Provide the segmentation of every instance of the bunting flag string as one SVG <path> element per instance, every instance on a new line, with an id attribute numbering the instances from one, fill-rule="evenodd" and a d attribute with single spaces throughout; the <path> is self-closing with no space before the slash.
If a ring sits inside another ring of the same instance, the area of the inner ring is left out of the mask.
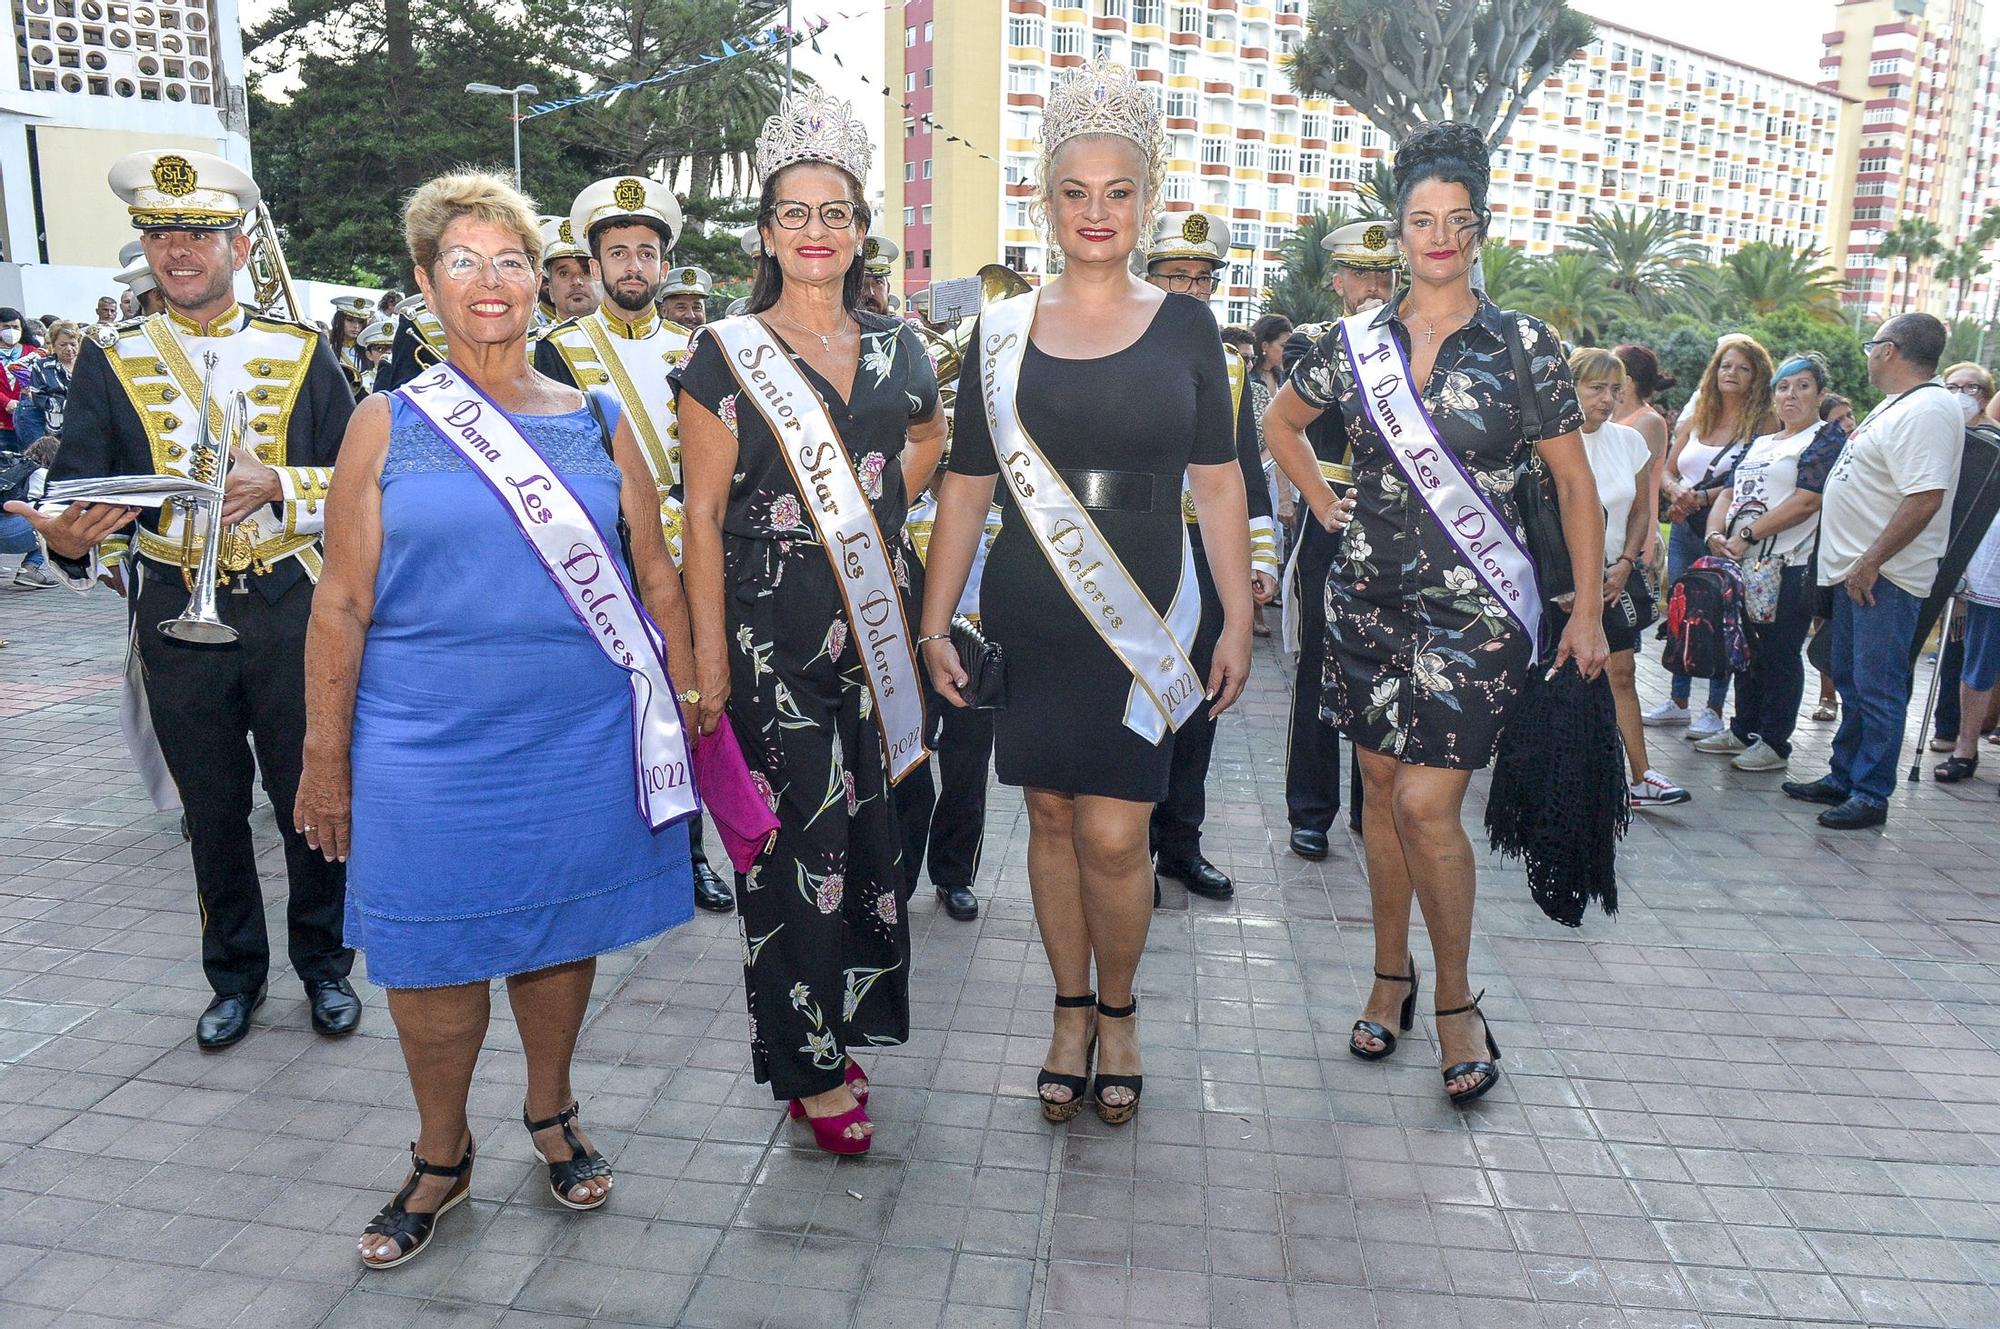
<path id="1" fill-rule="evenodd" d="M 719 48 L 694 60 L 641 79 L 619 82 L 572 96 L 533 102 L 518 115 L 523 122 L 585 103 L 608 100 L 629 91 L 659 86 L 743 56 L 779 53 L 804 44 L 816 53 L 830 57 L 839 68 L 899 106 L 947 144 L 959 145 L 983 160 L 992 161 L 996 159 L 944 125 L 928 112 L 919 112 L 908 97 L 899 98 L 893 88 L 846 64 L 837 52 L 825 51 L 816 39 L 836 21 L 848 20 L 870 13 L 902 9 L 908 0 L 888 0 L 879 6 L 869 5 L 807 19 L 797 27 L 778 25 L 722 41 Z"/>

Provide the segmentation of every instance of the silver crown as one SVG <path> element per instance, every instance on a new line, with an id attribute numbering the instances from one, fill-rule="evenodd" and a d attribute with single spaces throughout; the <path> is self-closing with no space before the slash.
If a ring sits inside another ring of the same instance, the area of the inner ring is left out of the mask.
<path id="1" fill-rule="evenodd" d="M 1111 62 L 1093 62 L 1078 69 L 1052 90 L 1041 123 L 1041 145 L 1045 157 L 1052 156 L 1063 143 L 1086 134 L 1111 134 L 1136 143 L 1151 162 L 1162 150 L 1163 134 L 1160 107 L 1150 90 L 1125 66 Z"/>
<path id="2" fill-rule="evenodd" d="M 776 113 L 765 121 L 756 143 L 755 164 L 759 176 L 765 180 L 791 164 L 809 161 L 835 166 L 865 185 L 873 150 L 865 124 L 853 115 L 851 104 L 814 88 L 785 96 Z"/>

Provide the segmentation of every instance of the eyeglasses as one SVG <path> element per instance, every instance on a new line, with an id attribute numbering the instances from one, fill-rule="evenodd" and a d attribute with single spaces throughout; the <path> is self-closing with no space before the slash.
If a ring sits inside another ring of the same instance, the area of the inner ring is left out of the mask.
<path id="1" fill-rule="evenodd" d="M 1176 274 L 1158 278 L 1171 293 L 1190 294 L 1198 291 L 1204 293 L 1212 292 L 1217 281 L 1213 274 L 1195 276 Z"/>
<path id="2" fill-rule="evenodd" d="M 441 253 L 437 260 L 437 268 L 447 278 L 455 282 L 470 281 L 490 266 L 497 280 L 511 284 L 528 284 L 537 281 L 537 273 L 529 256 L 523 251 L 511 250 L 489 257 L 463 246 L 456 246 Z"/>
<path id="3" fill-rule="evenodd" d="M 824 227 L 835 230 L 847 229 L 854 221 L 858 209 L 851 201 L 833 200 L 814 205 L 796 201 L 781 201 L 774 205 L 770 216 L 780 227 L 790 230 L 803 229 L 816 213 Z"/>
<path id="4" fill-rule="evenodd" d="M 1878 347 L 1885 346 L 1900 348 L 1892 338 L 1872 338 L 1861 343 L 1861 348 L 1864 354 L 1868 354 Z"/>
<path id="5" fill-rule="evenodd" d="M 1986 390 L 1977 383 L 1970 383 L 1952 384 L 1948 383 L 1944 385 L 1951 392 L 1976 398 L 1984 398 L 1987 394 Z"/>

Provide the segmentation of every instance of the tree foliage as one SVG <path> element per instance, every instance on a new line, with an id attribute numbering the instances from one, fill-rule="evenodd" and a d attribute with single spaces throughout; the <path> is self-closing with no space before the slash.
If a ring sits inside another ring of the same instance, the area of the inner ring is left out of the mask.
<path id="1" fill-rule="evenodd" d="M 1687 282 L 1687 265 L 1704 257 L 1697 232 L 1682 216 L 1662 210 L 1612 208 L 1609 212 L 1588 214 L 1582 224 L 1568 228 L 1568 245 L 1595 257 L 1608 269 L 1609 282 L 1646 312 L 1661 312 L 1668 307 Z"/>
<path id="2" fill-rule="evenodd" d="M 1305 218 L 1284 243 L 1285 264 L 1273 285 L 1266 290 L 1262 307 L 1265 312 L 1281 312 L 1295 323 L 1316 322 L 1339 318 L 1342 311 L 1330 285 L 1334 269 L 1321 242 L 1331 232 L 1348 223 L 1351 218 L 1345 209 L 1333 208 Z"/>
<path id="3" fill-rule="evenodd" d="M 1615 285 L 1610 271 L 1595 254 L 1573 251 L 1551 255 L 1547 260 L 1533 264 L 1522 280 L 1523 307 L 1545 321 L 1562 339 L 1573 345 L 1596 344 L 1607 326 L 1638 312 L 1634 299 Z"/>
<path id="4" fill-rule="evenodd" d="M 1452 119 L 1477 125 L 1493 145 L 1503 142 L 1525 103 L 1548 76 L 1595 35 L 1594 24 L 1562 0 L 1315 0 L 1304 39 L 1285 61 L 1294 86 L 1300 93 L 1343 100 L 1393 138 L 1403 138 L 1423 122 Z"/>

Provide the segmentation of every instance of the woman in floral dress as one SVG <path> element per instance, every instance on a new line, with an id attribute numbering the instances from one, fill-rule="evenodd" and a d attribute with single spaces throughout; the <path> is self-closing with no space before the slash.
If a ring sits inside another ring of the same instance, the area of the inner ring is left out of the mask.
<path id="1" fill-rule="evenodd" d="M 1419 977 L 1408 947 L 1412 901 L 1421 906 L 1432 949 L 1445 1090 L 1453 1104 L 1470 1103 L 1498 1083 L 1498 1052 L 1468 978 L 1476 867 L 1460 815 L 1471 772 L 1487 765 L 1530 671 L 1574 662 L 1587 679 L 1602 671 L 1607 653 L 1600 615 L 1577 615 L 1538 658 L 1536 644 L 1475 572 L 1436 513 L 1412 488 L 1362 405 L 1338 327 L 1299 362 L 1264 419 L 1267 444 L 1323 525 L 1338 501 L 1319 471 L 1302 431 L 1326 412 L 1343 422 L 1353 449 L 1356 510 L 1329 573 L 1322 715 L 1355 742 L 1362 770 L 1364 831 L 1375 940 L 1375 983 L 1349 1043 L 1355 1056 L 1374 1061 L 1396 1050 L 1390 1021 L 1411 1029 Z M 1374 314 L 1369 330 L 1386 328 L 1403 352 L 1428 426 L 1504 523 L 1519 531 L 1514 474 L 1534 447 L 1556 484 L 1575 585 L 1594 586 L 1602 579 L 1603 514 L 1583 446 L 1574 387 L 1557 338 L 1538 320 L 1500 310 L 1470 284 L 1470 270 L 1487 230 L 1488 149 L 1478 130 L 1440 121 L 1400 144 L 1394 168 L 1401 244 L 1411 283 Z M 1541 425 L 1535 431 L 1523 403 L 1531 400 Z"/>
<path id="2" fill-rule="evenodd" d="M 779 1100 L 794 1099 L 824 1148 L 859 1153 L 872 1133 L 863 1105 L 867 1084 L 849 1049 L 902 1043 L 908 1031 L 908 923 L 901 909 L 901 851 L 883 742 L 838 580 L 771 427 L 731 370 L 716 326 L 700 328 L 680 377 L 680 417 L 686 489 L 685 577 L 694 611 L 698 727 L 709 734 L 726 709 L 753 775 L 781 820 L 776 842 L 738 884 L 753 1071 Z M 843 149 L 826 159 L 800 154 L 766 175 L 759 215 L 763 250 L 749 307 L 825 406 L 888 548 L 899 552 L 909 493 L 921 491 L 942 450 L 944 429 L 933 368 L 912 331 L 896 320 L 857 309 L 868 214 L 856 176 L 867 168 Z M 816 106 L 820 127 L 843 122 L 865 136 L 840 102 Z M 901 552 L 892 561 L 897 581 L 908 585 Z M 796 127 L 812 117 L 780 111 Z"/>

